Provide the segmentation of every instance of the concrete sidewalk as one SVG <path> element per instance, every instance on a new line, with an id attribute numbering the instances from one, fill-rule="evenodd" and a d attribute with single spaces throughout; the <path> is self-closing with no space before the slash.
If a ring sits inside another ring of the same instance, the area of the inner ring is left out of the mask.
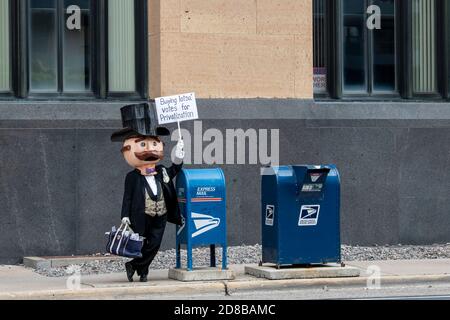
<path id="1" fill-rule="evenodd" d="M 366 272 L 369 266 L 379 266 L 381 273 L 381 282 L 382 286 L 395 285 L 428 284 L 446 282 L 450 283 L 450 259 L 440 260 L 410 260 L 350 262 L 346 265 L 360 268 L 362 277 L 354 278 L 344 278 L 288 280 L 268 280 L 254 277 L 244 274 L 244 265 L 229 266 L 234 271 L 236 276 L 235 280 L 211 282 L 199 282 L 187 283 L 168 279 L 168 270 L 159 270 L 150 272 L 148 283 L 128 282 L 124 273 L 81 276 L 81 286 L 79 290 L 70 290 L 67 286 L 68 277 L 58 278 L 50 278 L 37 274 L 33 270 L 18 266 L 0 266 L 0 299 L 99 299 L 129 297 L 146 295 L 163 296 L 168 294 L 184 296 L 194 294 L 215 294 L 232 295 L 238 292 L 261 290 L 305 289 L 329 287 L 339 288 L 351 286 L 363 288 L 367 286 L 368 276 Z"/>

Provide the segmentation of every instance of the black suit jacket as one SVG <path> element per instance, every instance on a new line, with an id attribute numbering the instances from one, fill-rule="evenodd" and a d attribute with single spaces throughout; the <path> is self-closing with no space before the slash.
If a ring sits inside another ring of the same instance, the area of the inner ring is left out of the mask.
<path id="1" fill-rule="evenodd" d="M 125 180 L 125 187 L 122 207 L 121 218 L 128 217 L 131 222 L 131 227 L 133 231 L 142 235 L 145 233 L 145 199 L 146 181 L 145 176 L 141 175 L 140 171 L 137 169 L 128 173 Z M 182 225 L 182 221 L 176 192 L 173 181 L 182 168 L 183 163 L 179 165 L 173 164 L 169 169 L 161 165 L 156 167 L 157 173 L 155 177 L 161 184 L 167 210 L 167 221 L 178 225 Z M 164 182 L 162 171 L 164 167 L 170 179 L 168 183 Z"/>

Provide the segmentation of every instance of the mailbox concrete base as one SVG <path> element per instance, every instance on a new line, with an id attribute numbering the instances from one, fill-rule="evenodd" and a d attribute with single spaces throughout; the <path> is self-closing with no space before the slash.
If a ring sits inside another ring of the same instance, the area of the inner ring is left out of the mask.
<path id="1" fill-rule="evenodd" d="M 245 273 L 258 278 L 265 278 L 271 280 L 296 279 L 328 278 L 355 277 L 360 277 L 360 271 L 358 268 L 346 266 L 342 267 L 339 265 L 332 264 L 328 265 L 323 265 L 300 268 L 296 267 L 284 267 L 278 270 L 275 265 L 252 266 L 245 266 Z"/>
<path id="2" fill-rule="evenodd" d="M 181 281 L 185 282 L 202 281 L 231 280 L 235 278 L 234 272 L 230 270 L 225 270 L 218 268 L 194 268 L 194 271 L 188 271 L 185 269 L 169 269 L 169 278 L 172 279 Z"/>

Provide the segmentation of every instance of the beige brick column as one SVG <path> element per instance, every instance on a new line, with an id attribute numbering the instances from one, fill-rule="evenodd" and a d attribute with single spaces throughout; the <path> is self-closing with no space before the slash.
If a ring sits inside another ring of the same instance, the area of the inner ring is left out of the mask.
<path id="1" fill-rule="evenodd" d="M 313 98 L 312 17 L 312 0 L 149 0 L 150 52 L 150 91 L 152 97 L 195 91 L 200 98 Z"/>

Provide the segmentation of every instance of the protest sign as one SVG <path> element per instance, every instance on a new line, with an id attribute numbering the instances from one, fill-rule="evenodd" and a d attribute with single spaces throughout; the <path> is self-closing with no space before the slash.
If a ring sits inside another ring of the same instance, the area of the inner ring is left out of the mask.
<path id="1" fill-rule="evenodd" d="M 157 111 L 159 124 L 161 125 L 169 123 L 179 122 L 198 119 L 198 114 L 195 93 L 190 93 L 186 94 L 182 94 L 168 97 L 164 97 L 156 98 L 155 100 Z"/>
<path id="2" fill-rule="evenodd" d="M 181 140 L 181 133 L 180 122 L 185 121 L 198 119 L 198 114 L 195 93 L 187 93 L 172 96 L 156 98 L 155 100 L 158 118 L 158 121 L 160 125 L 177 122 L 180 136 Z"/>

